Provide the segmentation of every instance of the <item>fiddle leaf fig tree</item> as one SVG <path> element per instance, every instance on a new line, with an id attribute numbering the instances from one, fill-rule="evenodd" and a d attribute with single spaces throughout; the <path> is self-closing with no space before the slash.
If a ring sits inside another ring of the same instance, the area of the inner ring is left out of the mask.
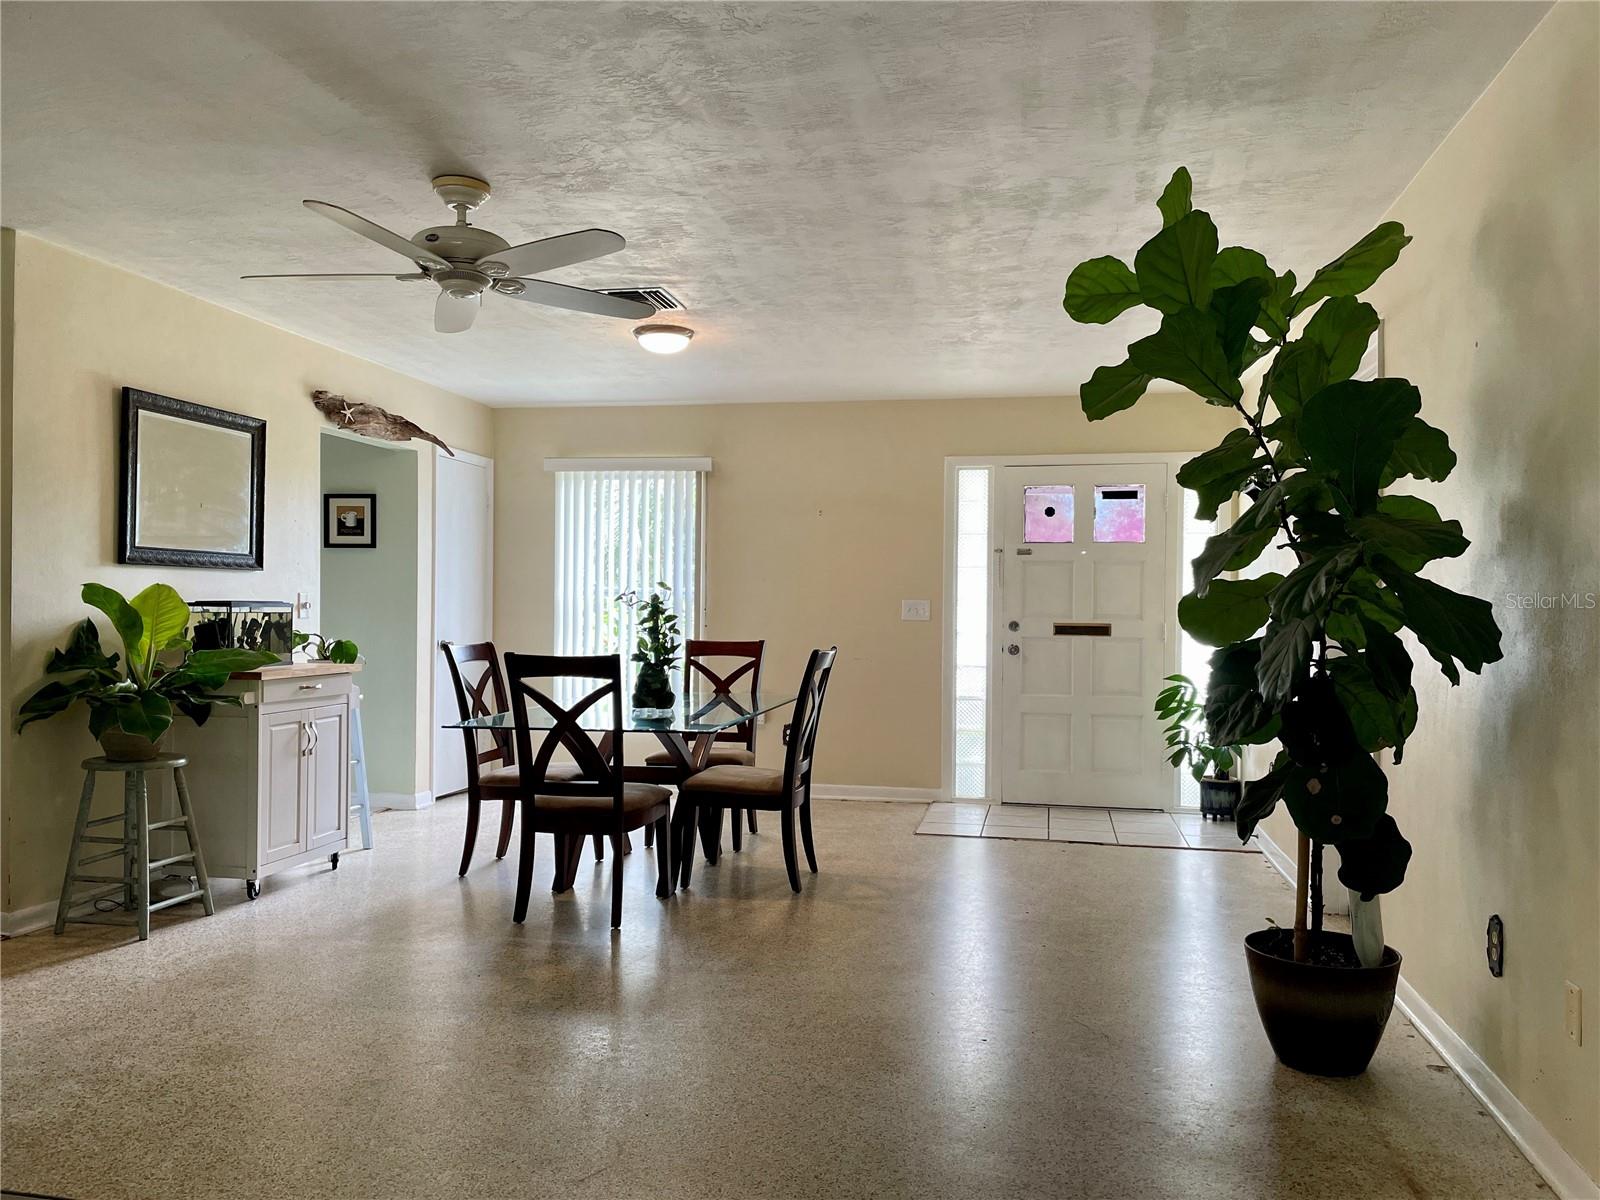
<path id="1" fill-rule="evenodd" d="M 1126 361 L 1097 369 L 1079 391 L 1085 415 L 1096 421 L 1133 406 L 1157 378 L 1178 384 L 1208 403 L 1234 409 L 1241 423 L 1216 446 L 1184 463 L 1176 479 L 1196 494 L 1198 516 L 1212 519 L 1238 495 L 1248 501 L 1235 521 L 1209 540 L 1193 564 L 1193 588 L 1179 603 L 1179 623 L 1199 642 L 1215 647 L 1205 699 L 1206 742 L 1217 746 L 1281 744 L 1268 773 L 1247 785 L 1235 818 L 1243 840 L 1281 802 L 1302 836 L 1302 864 L 1327 843 L 1340 848 L 1340 879 L 1367 902 L 1401 884 L 1412 849 L 1387 811 L 1387 778 L 1373 756 L 1387 749 L 1397 764 L 1419 718 L 1412 659 L 1398 632 L 1408 629 L 1452 684 L 1501 657 L 1500 634 L 1488 602 L 1445 588 L 1422 574 L 1433 561 L 1461 556 L 1469 545 L 1459 525 L 1421 498 L 1394 491 L 1406 479 L 1443 481 L 1456 464 L 1447 435 L 1422 419 L 1419 390 L 1404 379 L 1353 380 L 1378 321 L 1377 312 L 1357 297 L 1393 265 L 1410 239 L 1400 224 L 1386 221 L 1298 286 L 1293 271 L 1277 272 L 1256 249 L 1222 246 L 1211 216 L 1192 207 L 1190 173 L 1180 167 L 1157 202 L 1162 228 L 1126 263 L 1113 256 L 1094 257 L 1071 271 L 1063 308 L 1078 323 L 1104 324 L 1140 305 L 1160 314 L 1157 331 L 1128 345 Z M 1305 959 L 1308 882 L 1303 869 L 1297 887 L 1295 958 Z M 1250 569 L 1274 545 L 1293 554 L 1283 574 Z M 1259 390 L 1252 397 L 1243 376 L 1264 362 Z M 1313 927 L 1320 927 L 1320 896 L 1311 894 Z"/>

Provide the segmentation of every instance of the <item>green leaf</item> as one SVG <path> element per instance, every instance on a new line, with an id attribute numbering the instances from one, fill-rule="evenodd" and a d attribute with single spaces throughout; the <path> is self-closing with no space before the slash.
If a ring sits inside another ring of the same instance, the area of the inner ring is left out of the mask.
<path id="1" fill-rule="evenodd" d="M 1289 335 L 1292 318 L 1289 310 L 1296 280 L 1293 271 L 1287 271 L 1282 275 L 1277 277 L 1271 293 L 1263 304 L 1261 313 L 1258 318 L 1258 326 L 1277 342 L 1282 343 Z"/>
<path id="2" fill-rule="evenodd" d="M 151 686 L 156 690 L 169 693 L 177 688 L 196 685 L 208 689 L 220 688 L 234 672 L 255 670 L 279 662 L 278 655 L 269 652 L 231 649 L 193 651 L 179 667 L 155 677 Z"/>
<path id="3" fill-rule="evenodd" d="M 1260 465 L 1258 444 L 1246 429 L 1234 429 L 1227 434 L 1219 445 L 1188 460 L 1177 472 L 1176 479 L 1179 485 L 1197 494 L 1196 518 L 1213 521 L 1221 505 L 1242 489 Z"/>
<path id="4" fill-rule="evenodd" d="M 1275 808 L 1281 797 L 1293 764 L 1286 755 L 1280 753 L 1273 768 L 1260 779 L 1246 783 L 1240 800 L 1235 809 L 1236 830 L 1242 842 L 1247 842 L 1260 822 Z"/>
<path id="5" fill-rule="evenodd" d="M 1170 227 L 1192 211 L 1192 182 L 1190 174 L 1186 167 L 1179 166 L 1174 173 L 1157 202 L 1157 206 L 1162 215 L 1164 227 Z"/>
<path id="6" fill-rule="evenodd" d="M 1414 697 L 1411 681 L 1413 662 L 1403 643 L 1394 633 L 1380 624 L 1364 617 L 1360 617 L 1366 649 L 1364 659 L 1374 683 L 1383 694 L 1392 699 L 1401 699 L 1410 694 Z"/>
<path id="7" fill-rule="evenodd" d="M 1209 303 L 1212 291 L 1211 270 L 1218 248 L 1217 232 L 1209 214 L 1196 210 L 1169 225 L 1147 242 L 1136 254 L 1134 268 L 1144 303 L 1166 314 L 1189 308 L 1204 309 Z"/>
<path id="8" fill-rule="evenodd" d="M 1294 299 L 1289 316 L 1293 317 L 1325 297 L 1356 295 L 1370 286 L 1396 261 L 1400 252 L 1411 239 L 1398 221 L 1381 224 L 1349 249 L 1316 272 L 1303 292 Z"/>
<path id="9" fill-rule="evenodd" d="M 1131 366 L 1149 375 L 1170 380 L 1215 403 L 1232 404 L 1243 396 L 1240 381 L 1229 365 L 1221 343 L 1216 319 L 1210 313 L 1184 307 L 1165 316 L 1157 333 L 1135 342 L 1128 347 L 1128 361 Z"/>
<path id="10" fill-rule="evenodd" d="M 29 724 L 57 715 L 67 709 L 77 700 L 103 687 L 104 683 L 93 674 L 84 674 L 74 679 L 63 681 L 51 681 L 40 687 L 20 705 L 14 729 L 19 731 Z"/>
<path id="11" fill-rule="evenodd" d="M 1358 752 L 1330 765 L 1313 767 L 1296 763 L 1289 772 L 1283 795 L 1298 828 L 1315 840 L 1342 845 L 1346 839 L 1361 839 L 1371 835 L 1387 806 L 1388 784 L 1384 772 L 1368 753 Z"/>
<path id="12" fill-rule="evenodd" d="M 1181 627 L 1199 642 L 1213 646 L 1221 646 L 1246 639 L 1258 632 L 1269 616 L 1268 596 L 1284 577 L 1275 573 L 1238 580 L 1213 580 L 1205 596 L 1185 595 L 1178 604 L 1178 616 Z"/>
<path id="13" fill-rule="evenodd" d="M 1275 715 L 1257 691 L 1256 678 L 1261 646 L 1259 639 L 1252 639 L 1219 649 L 1212 654 L 1204 707 L 1207 741 L 1213 745 L 1257 744 L 1259 735 L 1273 724 Z"/>
<path id="14" fill-rule="evenodd" d="M 123 643 L 126 663 L 131 673 L 140 670 L 144 656 L 137 652 L 144 635 L 144 619 L 119 592 L 103 585 L 90 583 L 83 585 L 81 597 L 84 602 L 104 613 L 111 621 Z"/>
<path id="15" fill-rule="evenodd" d="M 1353 516 L 1371 512 L 1376 504 L 1379 481 L 1401 432 L 1421 406 L 1417 389 L 1405 380 L 1387 378 L 1370 381 L 1344 381 L 1324 387 L 1306 405 L 1298 424 L 1299 437 L 1314 466 L 1327 476 L 1335 488 L 1342 512 Z"/>
<path id="16" fill-rule="evenodd" d="M 1316 552 L 1294 569 L 1272 596 L 1271 607 L 1274 618 L 1287 619 L 1307 616 L 1318 617 L 1325 613 L 1334 595 L 1354 569 L 1360 557 L 1360 547 L 1351 542 Z"/>
<path id="17" fill-rule="evenodd" d="M 1296 568 L 1271 595 L 1271 620 L 1264 635 L 1257 675 L 1259 689 L 1269 704 L 1282 704 L 1295 692 L 1308 671 L 1312 645 L 1321 634 L 1331 598 L 1358 561 L 1359 547 L 1346 545 L 1318 553 Z"/>
<path id="18" fill-rule="evenodd" d="M 1080 389 L 1080 403 L 1087 418 L 1091 421 L 1099 420 L 1132 406 L 1144 393 L 1153 378 L 1127 362 L 1118 365 L 1099 367 Z"/>
<path id="19" fill-rule="evenodd" d="M 153 692 L 139 693 L 134 702 L 118 707 L 118 722 L 123 731 L 134 736 L 143 736 L 153 741 L 159 739 L 171 725 L 173 718 L 172 705 L 166 696 Z"/>
<path id="20" fill-rule="evenodd" d="M 1278 353 L 1264 379 L 1263 387 L 1284 418 L 1298 418 L 1307 402 L 1328 384 L 1328 363 L 1323 349 L 1316 343 L 1301 339 L 1288 344 Z"/>
<path id="21" fill-rule="evenodd" d="M 1430 425 L 1419 417 L 1414 417 L 1402 430 L 1380 481 L 1380 486 L 1387 487 L 1400 478 L 1408 476 L 1435 481 L 1446 479 L 1456 465 L 1457 459 L 1444 432 Z"/>
<path id="22" fill-rule="evenodd" d="M 1303 339 L 1318 346 L 1323 352 L 1327 365 L 1327 383 L 1349 379 L 1358 369 L 1371 337 L 1379 325 L 1378 315 L 1371 305 L 1348 296 L 1338 296 L 1321 305 L 1311 317 L 1304 330 Z"/>
<path id="23" fill-rule="evenodd" d="M 1229 529 L 1208 539 L 1200 554 L 1193 560 L 1194 584 L 1192 592 L 1204 597 L 1213 579 L 1224 571 L 1240 571 L 1255 561 L 1279 530 L 1277 504 L 1293 482 L 1301 477 L 1292 475 L 1280 485 L 1274 485 L 1240 516 Z"/>
<path id="24" fill-rule="evenodd" d="M 1417 636 L 1452 684 L 1460 684 L 1456 662 L 1478 674 L 1484 665 L 1502 659 L 1501 634 L 1488 601 L 1458 593 L 1403 570 L 1396 565 L 1394 570 L 1383 569 L 1384 578 L 1400 603 L 1406 624 Z"/>
<path id="25" fill-rule="evenodd" d="M 1102 324 L 1110 322 L 1129 309 L 1143 303 L 1138 283 L 1133 270 L 1113 255 L 1086 260 L 1073 269 L 1066 283 L 1062 307 L 1073 320 L 1082 323 Z"/>
<path id="26" fill-rule="evenodd" d="M 1216 289 L 1234 285 L 1249 279 L 1262 278 L 1271 286 L 1275 285 L 1276 277 L 1264 256 L 1255 250 L 1236 246 L 1223 248 L 1215 258 L 1212 269 L 1212 285 Z"/>
<path id="27" fill-rule="evenodd" d="M 1229 367 L 1235 375 L 1244 368 L 1246 351 L 1251 342 L 1250 333 L 1256 322 L 1263 302 L 1271 290 L 1270 281 L 1254 278 L 1226 287 L 1214 288 L 1209 308 L 1217 322 L 1218 332 Z"/>
<path id="28" fill-rule="evenodd" d="M 118 661 L 117 654 L 108 656 L 104 653 L 94 621 L 86 617 L 74 629 L 66 650 L 54 649 L 44 668 L 46 674 L 57 674 L 83 670 L 102 671 L 113 671 Z"/>
<path id="29" fill-rule="evenodd" d="M 1393 891 L 1403 882 L 1413 848 L 1400 833 L 1392 817 L 1385 813 L 1379 818 L 1370 834 L 1366 838 L 1341 840 L 1338 844 L 1341 863 L 1338 873 L 1339 881 L 1368 902 L 1380 894 Z"/>
<path id="30" fill-rule="evenodd" d="M 332 662 L 344 664 L 352 664 L 358 661 L 359 655 L 359 646 L 351 639 L 337 639 L 330 644 L 327 655 Z"/>
<path id="31" fill-rule="evenodd" d="M 1365 655 L 1349 655 L 1331 659 L 1328 669 L 1338 700 L 1349 720 L 1353 732 L 1362 749 L 1370 753 L 1389 748 L 1401 749 L 1415 727 L 1418 714 L 1416 694 L 1409 688 L 1399 697 L 1389 697 L 1377 685 Z"/>
<path id="32" fill-rule="evenodd" d="M 1361 540 L 1368 556 L 1383 555 L 1407 571 L 1415 572 L 1432 559 L 1459 557 L 1471 543 L 1463 536 L 1460 522 L 1440 520 L 1432 505 L 1415 497 L 1403 496 L 1387 496 L 1379 499 L 1379 513 L 1351 519 L 1348 523 L 1351 532 Z"/>
<path id="33" fill-rule="evenodd" d="M 153 668 L 156 655 L 176 638 L 181 638 L 188 624 L 190 612 L 188 605 L 171 585 L 156 583 L 142 590 L 130 602 L 133 609 L 139 613 L 143 626 L 142 635 L 136 650 L 129 649 L 130 661 L 141 663 L 147 678 Z"/>
<path id="34" fill-rule="evenodd" d="M 1284 703 L 1307 675 L 1313 642 L 1322 623 L 1319 617 L 1301 616 L 1271 619 L 1262 638 L 1262 650 L 1258 670 L 1258 688 L 1267 704 L 1273 706 Z"/>

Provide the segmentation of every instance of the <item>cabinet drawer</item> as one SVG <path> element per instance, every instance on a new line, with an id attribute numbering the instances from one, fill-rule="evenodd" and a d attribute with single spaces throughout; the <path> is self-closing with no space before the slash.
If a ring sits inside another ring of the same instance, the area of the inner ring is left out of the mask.
<path id="1" fill-rule="evenodd" d="M 262 681 L 261 702 L 264 706 L 290 702 L 305 704 L 315 704 L 346 695 L 350 692 L 352 676 L 347 673 Z"/>

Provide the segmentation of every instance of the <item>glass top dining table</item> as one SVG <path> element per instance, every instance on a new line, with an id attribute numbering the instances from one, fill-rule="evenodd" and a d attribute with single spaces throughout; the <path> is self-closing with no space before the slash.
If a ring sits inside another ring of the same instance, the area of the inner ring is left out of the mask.
<path id="1" fill-rule="evenodd" d="M 737 688 L 721 693 L 705 682 L 680 689 L 669 714 L 646 716 L 632 708 L 625 695 L 622 710 L 623 733 L 650 733 L 691 738 L 720 732 L 738 726 L 753 717 L 791 705 L 796 695 L 780 690 Z M 442 724 L 441 728 L 491 731 L 520 728 L 514 712 L 500 712 Z M 612 706 L 609 696 L 589 706 L 576 722 L 580 728 L 599 733 L 612 731 Z M 593 689 L 588 680 L 571 684 L 557 682 L 546 693 L 554 703 L 566 709 L 578 705 Z M 555 727 L 554 716 L 530 699 L 524 729 L 547 730 Z"/>

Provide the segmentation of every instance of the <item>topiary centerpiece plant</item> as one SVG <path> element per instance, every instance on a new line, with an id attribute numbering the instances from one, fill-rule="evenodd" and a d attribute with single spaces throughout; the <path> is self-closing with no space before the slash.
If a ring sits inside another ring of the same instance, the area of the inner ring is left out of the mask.
<path id="1" fill-rule="evenodd" d="M 1210 745 L 1280 745 L 1268 773 L 1246 786 L 1236 817 L 1243 839 L 1280 801 L 1298 829 L 1296 907 L 1292 931 L 1273 928 L 1250 934 L 1245 943 L 1257 1005 L 1276 1053 L 1289 1066 L 1324 1074 L 1357 1074 L 1374 1053 L 1393 999 L 1400 957 L 1383 943 L 1377 898 L 1401 884 L 1412 849 L 1387 811 L 1388 779 L 1374 756 L 1387 749 L 1397 765 L 1418 718 L 1412 659 L 1398 632 L 1407 628 L 1452 683 L 1501 657 L 1500 634 L 1488 602 L 1433 583 L 1421 573 L 1432 560 L 1460 556 L 1469 546 L 1460 526 L 1419 497 L 1392 491 L 1405 479 L 1442 481 L 1456 464 L 1446 434 L 1421 419 L 1419 390 L 1402 378 L 1352 379 L 1380 318 L 1359 296 L 1393 264 L 1409 239 L 1399 223 L 1383 223 L 1300 285 L 1292 271 L 1276 272 L 1258 250 L 1220 244 L 1211 216 L 1192 207 L 1190 173 L 1179 168 L 1157 202 L 1163 228 L 1137 251 L 1131 267 L 1112 256 L 1077 265 L 1067 280 L 1063 307 L 1075 321 L 1100 325 L 1140 305 L 1160 313 L 1159 330 L 1130 344 L 1124 362 L 1099 368 L 1079 391 L 1084 413 L 1096 421 L 1133 406 L 1155 379 L 1167 380 L 1237 414 L 1240 427 L 1180 468 L 1177 481 L 1197 495 L 1199 517 L 1210 520 L 1237 496 L 1248 501 L 1227 529 L 1211 538 L 1193 565 L 1193 589 L 1179 602 L 1179 622 L 1195 639 L 1215 647 L 1203 711 Z M 1322 930 L 1321 855 L 1327 844 L 1339 848 L 1339 879 L 1351 890 L 1354 938 Z M 1287 551 L 1286 573 L 1268 571 L 1241 578 L 1271 546 Z M 1264 369 L 1257 395 L 1242 380 L 1252 367 Z"/>
<path id="2" fill-rule="evenodd" d="M 86 617 L 74 629 L 67 648 L 54 650 L 44 666 L 47 677 L 19 708 L 16 729 L 63 712 L 81 700 L 88 706 L 89 728 L 110 758 L 121 761 L 148 761 L 159 753 L 159 742 L 179 713 L 203 725 L 214 703 L 240 705 L 239 697 L 218 692 L 232 673 L 279 663 L 277 653 L 234 649 L 192 650 L 187 634 L 191 610 L 174 589 L 164 584 L 151 585 L 129 600 L 108 586 L 85 584 L 81 599 L 107 616 L 123 642 L 124 656 L 104 652 L 94 620 Z"/>
<path id="3" fill-rule="evenodd" d="M 676 699 L 670 675 L 676 664 L 681 643 L 678 636 L 678 618 L 668 605 L 671 588 L 661 581 L 647 598 L 641 600 L 636 590 L 617 596 L 618 601 L 634 611 L 637 628 L 637 643 L 630 660 L 638 665 L 632 696 L 632 706 L 637 714 L 648 717 L 670 716 Z"/>

